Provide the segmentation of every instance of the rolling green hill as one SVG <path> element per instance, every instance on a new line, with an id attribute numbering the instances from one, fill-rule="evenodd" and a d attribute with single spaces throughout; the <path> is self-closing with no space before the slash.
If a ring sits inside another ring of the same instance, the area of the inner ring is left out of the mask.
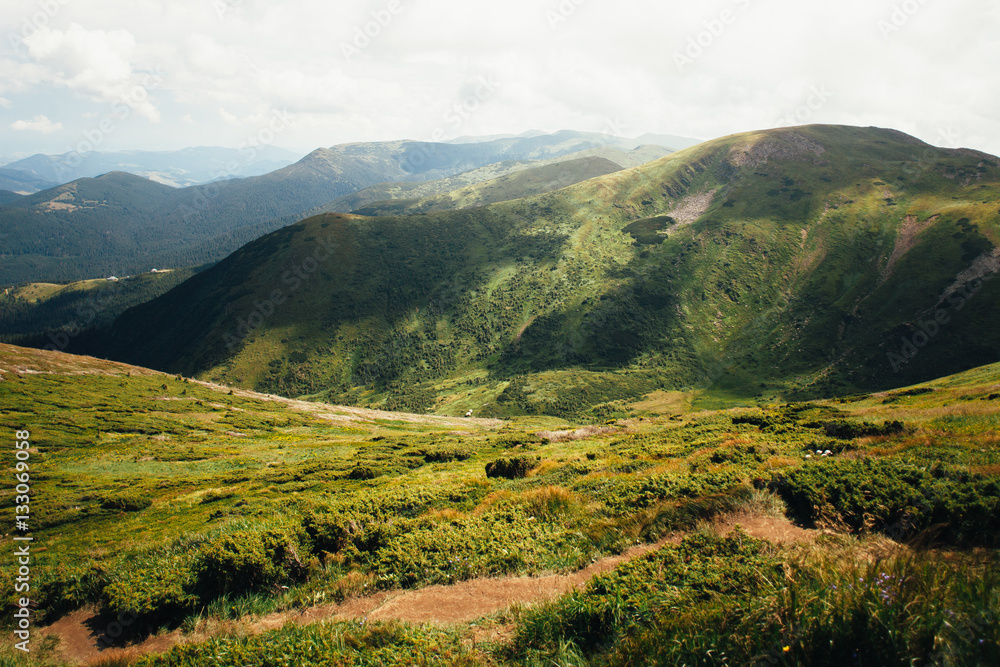
<path id="1" fill-rule="evenodd" d="M 524 170 L 434 196 L 415 199 L 398 199 L 374 202 L 354 211 L 356 214 L 368 216 L 393 215 L 410 215 L 470 208 L 550 192 L 586 180 L 621 170 L 621 166 L 605 158 L 585 157 Z"/>
<path id="2" fill-rule="evenodd" d="M 53 187 L 58 184 L 40 177 L 35 174 L 16 169 L 4 167 L 0 169 L 0 189 L 6 190 L 18 193 L 28 194 Z"/>
<path id="3" fill-rule="evenodd" d="M 7 190 L 0 190 L 0 205 L 1 205 L 16 201 L 23 197 L 23 195 Z"/>
<path id="4" fill-rule="evenodd" d="M 497 140 L 483 143 L 457 144 L 405 141 L 346 144 L 316 150 L 295 163 L 271 173 L 247 178 L 233 178 L 185 188 L 172 188 L 123 172 L 111 172 L 95 178 L 85 178 L 0 205 L 0 286 L 43 281 L 65 282 L 102 276 L 139 273 L 160 266 L 193 266 L 216 261 L 256 238 L 298 220 L 306 211 L 363 188 L 388 181 L 430 181 L 501 161 L 551 159 L 588 149 L 604 149 L 610 140 L 601 135 L 567 131 L 547 135 Z M 232 176 L 240 163 L 223 175 Z"/>
<path id="5" fill-rule="evenodd" d="M 662 146 L 644 145 L 628 151 L 608 146 L 588 149 L 557 158 L 530 160 L 516 160 L 500 162 L 464 172 L 442 179 L 420 182 L 395 182 L 378 184 L 344 196 L 311 210 L 306 217 L 331 212 L 349 213 L 378 202 L 403 199 L 420 199 L 441 195 L 470 186 L 508 176 L 524 170 L 547 167 L 572 161 L 579 166 L 589 162 L 575 162 L 587 158 L 599 158 L 614 163 L 618 169 L 638 166 L 665 156 L 673 151 Z M 512 195 L 526 196 L 538 193 L 510 191 Z M 579 176 L 595 176 L 598 174 L 583 172 Z"/>
<path id="6" fill-rule="evenodd" d="M 32 283 L 13 288 L 5 288 L 0 295 L 0 341 L 39 347 L 54 345 L 58 350 L 69 347 L 71 340 L 91 329 L 107 328 L 123 311 L 159 296 L 195 274 L 196 269 L 184 268 L 173 270 L 159 270 L 113 281 L 103 278 L 66 284 Z"/>
<path id="7" fill-rule="evenodd" d="M 332 214 L 314 217 L 259 239 L 160 298 L 123 314 L 101 353 L 130 362 L 291 396 L 316 396 L 335 402 L 447 413 L 588 415 L 596 419 L 621 414 L 623 403 L 655 390 L 711 389 L 697 399 L 706 406 L 790 396 L 832 395 L 904 385 L 998 360 L 1000 281 L 995 281 L 1000 233 L 1000 171 L 995 157 L 969 150 L 940 150 L 894 130 L 833 126 L 809 126 L 730 136 L 698 145 L 644 166 L 597 178 L 548 194 L 472 209 L 423 215 L 373 218 Z"/>

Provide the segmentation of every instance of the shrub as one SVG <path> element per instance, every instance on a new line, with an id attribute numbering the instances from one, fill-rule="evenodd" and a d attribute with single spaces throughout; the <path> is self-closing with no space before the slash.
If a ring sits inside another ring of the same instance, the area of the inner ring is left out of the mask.
<path id="1" fill-rule="evenodd" d="M 232 592 L 243 592 L 263 589 L 283 581 L 297 581 L 304 576 L 306 569 L 299 558 L 294 539 L 285 533 L 277 530 L 254 531 L 245 529 L 216 537 L 203 545 L 196 556 L 194 569 L 199 590 L 209 596 Z"/>
<path id="2" fill-rule="evenodd" d="M 906 430 L 905 423 L 898 421 L 887 421 L 880 425 L 867 422 L 858 423 L 841 420 L 814 422 L 804 425 L 811 428 L 822 428 L 828 437 L 848 440 L 861 437 L 885 436 L 902 434 Z"/>
<path id="3" fill-rule="evenodd" d="M 488 478 L 497 478 L 516 479 L 525 477 L 529 471 L 536 466 L 536 461 L 523 457 L 515 457 L 508 459 L 500 459 L 486 464 L 485 469 Z"/>
<path id="4" fill-rule="evenodd" d="M 721 595 L 751 596 L 781 575 L 781 565 L 768 542 L 750 537 L 738 529 L 725 538 L 699 534 L 690 536 L 677 546 L 668 546 L 622 565 L 612 572 L 594 577 L 583 590 L 573 591 L 552 603 L 529 611 L 522 617 L 511 648 L 515 656 L 526 656 L 531 650 L 549 652 L 558 644 L 569 642 L 590 652 L 615 643 L 623 633 L 648 624 L 666 609 L 682 608 Z"/>
<path id="5" fill-rule="evenodd" d="M 155 557 L 137 564 L 126 564 L 110 576 L 110 580 L 101 593 L 101 602 L 105 610 L 117 616 L 132 615 L 143 617 L 153 617 L 161 621 L 196 607 L 197 598 L 193 593 L 194 575 L 190 567 L 190 558 L 179 555 Z"/>
<path id="6" fill-rule="evenodd" d="M 308 512 L 303 518 L 303 527 L 313 544 L 313 551 L 317 553 L 324 551 L 332 553 L 338 552 L 350 543 L 352 535 L 358 535 L 362 532 L 357 522 L 353 519 L 344 515 L 335 513 Z"/>
<path id="7" fill-rule="evenodd" d="M 786 501 L 793 516 L 801 522 L 829 521 L 845 525 L 855 532 L 874 530 L 883 532 L 895 539 L 907 538 L 934 526 L 941 540 L 949 543 L 990 545 L 998 543 L 997 534 L 1000 527 L 1000 482 L 938 465 L 930 469 L 898 461 L 865 459 L 860 461 L 832 461 L 806 465 L 785 475 L 776 475 L 768 485 Z"/>
<path id="8" fill-rule="evenodd" d="M 461 449 L 440 449 L 436 450 L 423 450 L 422 453 L 425 463 L 443 463 L 455 461 L 464 461 L 470 458 L 472 455 L 469 451 Z"/>
<path id="9" fill-rule="evenodd" d="M 138 512 L 152 505 L 152 500 L 147 496 L 141 495 L 136 492 L 124 492 L 100 497 L 100 505 L 102 509 L 113 510 L 127 512 Z"/>
<path id="10" fill-rule="evenodd" d="M 374 479 L 377 475 L 375 471 L 371 468 L 366 466 L 357 466 L 350 471 L 348 478 L 352 480 L 369 480 Z"/>

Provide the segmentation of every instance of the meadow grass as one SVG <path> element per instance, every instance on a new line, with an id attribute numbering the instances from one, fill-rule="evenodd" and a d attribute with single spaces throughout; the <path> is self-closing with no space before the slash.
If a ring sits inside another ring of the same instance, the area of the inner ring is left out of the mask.
<path id="1" fill-rule="evenodd" d="M 106 614 L 137 612 L 131 639 L 178 628 L 195 642 L 161 657 L 106 656 L 123 664 L 272 664 L 278 645 L 288 664 L 423 664 L 724 664 L 749 664 L 771 656 L 780 664 L 854 664 L 894 664 L 913 660 L 943 664 L 989 664 L 999 644 L 989 620 L 998 613 L 994 522 L 998 521 L 996 403 L 988 398 L 1000 379 L 996 366 L 906 390 L 854 398 L 679 414 L 634 416 L 592 428 L 544 417 L 525 417 L 500 424 L 367 415 L 333 421 L 312 407 L 233 393 L 170 376 L 18 372 L 0 363 L 0 429 L 31 431 L 36 627 L 89 604 Z M 259 637 L 226 635 L 250 619 L 397 587 L 416 588 L 478 577 L 569 572 L 639 543 L 688 534 L 687 539 L 630 562 L 549 604 L 484 622 L 511 627 L 512 639 L 472 647 L 469 627 L 446 630 L 397 624 L 332 624 L 274 630 Z M 778 547 L 742 534 L 719 536 L 705 526 L 748 515 L 777 521 L 784 515 L 834 531 L 807 547 Z M 523 476 L 487 477 L 487 465 L 517 459 L 531 463 Z M 11 651 L 0 653 L 0 664 L 22 664 Z M 4 591 L 14 588 L 9 569 L 0 571 Z M 40 651 L 33 658 L 56 665 L 55 655 Z M 573 437 L 545 437 L 563 430 Z"/>

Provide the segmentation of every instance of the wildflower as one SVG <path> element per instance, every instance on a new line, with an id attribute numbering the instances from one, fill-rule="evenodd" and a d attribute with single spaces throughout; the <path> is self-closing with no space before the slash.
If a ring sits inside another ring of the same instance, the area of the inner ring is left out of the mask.
<path id="1" fill-rule="evenodd" d="M 786 653 L 790 652 L 790 646 L 784 646 L 783 649 L 782 649 L 784 653 Z"/>

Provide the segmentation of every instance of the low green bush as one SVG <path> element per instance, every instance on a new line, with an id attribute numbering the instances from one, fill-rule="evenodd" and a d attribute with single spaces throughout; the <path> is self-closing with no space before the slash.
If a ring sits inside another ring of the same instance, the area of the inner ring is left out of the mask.
<path id="1" fill-rule="evenodd" d="M 193 592 L 195 576 L 192 570 L 190 557 L 178 554 L 159 555 L 136 562 L 123 563 L 121 567 L 111 574 L 101 593 L 101 602 L 105 611 L 117 616 L 125 614 L 148 618 L 154 617 L 162 621 L 191 610 L 197 606 L 198 598 Z"/>
<path id="2" fill-rule="evenodd" d="M 582 590 L 574 591 L 553 602 L 529 611 L 519 620 L 508 658 L 523 659 L 532 654 L 550 655 L 562 644 L 571 643 L 589 654 L 610 647 L 622 637 L 650 624 L 669 610 L 687 607 L 720 596 L 751 596 L 781 577 L 782 569 L 774 548 L 765 541 L 753 538 L 738 530 L 725 537 L 697 534 L 690 536 L 677 546 L 670 545 L 621 565 L 613 572 L 595 577 Z"/>
<path id="3" fill-rule="evenodd" d="M 464 645 L 458 633 L 430 627 L 415 627 L 397 623 L 318 623 L 304 626 L 292 625 L 262 634 L 243 637 L 220 637 L 196 644 L 181 644 L 160 655 L 144 657 L 135 663 L 136 667 L 272 667 L 278 665 L 313 665 L 327 667 L 351 665 L 360 667 L 426 665 L 474 665 L 481 664 Z"/>
<path id="4" fill-rule="evenodd" d="M 212 597 L 225 593 L 238 593 L 265 589 L 280 583 L 301 581 L 307 571 L 299 556 L 297 539 L 282 531 L 273 529 L 259 530 L 243 529 L 227 533 L 211 539 L 203 544 L 196 555 L 193 568 L 197 581 L 197 588 L 202 597 Z"/>
<path id="5" fill-rule="evenodd" d="M 443 449 L 427 450 L 423 450 L 422 454 L 425 462 L 430 463 L 443 463 L 455 461 L 464 461 L 469 459 L 473 455 L 468 450 L 448 448 Z"/>
<path id="6" fill-rule="evenodd" d="M 537 461 L 524 457 L 513 457 L 511 458 L 502 458 L 486 464 L 485 469 L 488 478 L 499 478 L 514 479 L 523 478 L 537 465 Z"/>
<path id="7" fill-rule="evenodd" d="M 933 529 L 933 537 L 948 544 L 993 546 L 1000 542 L 1000 482 L 941 465 L 922 467 L 891 459 L 856 460 L 816 461 L 785 474 L 774 475 L 768 486 L 785 500 L 794 518 L 806 524 L 825 522 L 843 525 L 856 532 L 880 531 L 895 539 L 910 538 L 924 530 Z"/>
<path id="8" fill-rule="evenodd" d="M 147 508 L 152 505 L 152 500 L 146 495 L 142 495 L 137 492 L 129 491 L 102 496 L 100 499 L 100 505 L 102 509 L 129 512 L 137 512 Z"/>
<path id="9" fill-rule="evenodd" d="M 844 420 L 814 422 L 806 425 L 810 427 L 823 429 L 828 437 L 848 440 L 863 437 L 898 435 L 907 431 L 904 423 L 900 421 L 887 421 L 880 425 L 867 422 L 851 422 Z"/>
<path id="10" fill-rule="evenodd" d="M 766 594 L 748 598 L 721 598 L 701 604 L 683 606 L 654 618 L 651 623 L 620 641 L 600 663 L 610 665 L 809 665 L 819 667 L 840 667 L 846 665 L 996 665 L 1000 659 L 1000 580 L 995 562 L 966 562 L 963 568 L 918 556 L 879 561 L 813 558 L 791 566 L 780 587 L 767 587 Z"/>

